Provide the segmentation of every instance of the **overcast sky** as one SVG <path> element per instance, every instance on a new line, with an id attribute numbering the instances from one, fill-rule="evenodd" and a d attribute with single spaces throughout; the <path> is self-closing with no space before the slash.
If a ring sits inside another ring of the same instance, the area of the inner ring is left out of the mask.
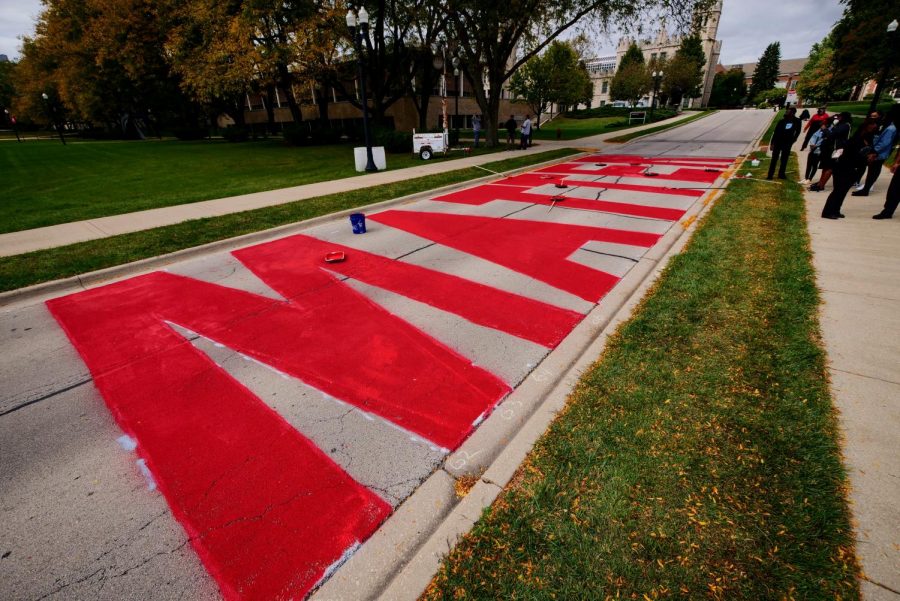
<path id="1" fill-rule="evenodd" d="M 782 58 L 795 58 L 807 56 L 812 43 L 819 41 L 841 16 L 842 8 L 838 0 L 725 0 L 718 38 L 724 42 L 720 62 L 727 64 L 755 62 L 770 42 L 781 41 Z M 33 32 L 34 21 L 41 8 L 40 0 L 0 0 L 0 54 L 7 54 L 12 60 L 19 56 L 19 37 Z M 616 45 L 612 43 L 599 45 L 611 53 Z"/>

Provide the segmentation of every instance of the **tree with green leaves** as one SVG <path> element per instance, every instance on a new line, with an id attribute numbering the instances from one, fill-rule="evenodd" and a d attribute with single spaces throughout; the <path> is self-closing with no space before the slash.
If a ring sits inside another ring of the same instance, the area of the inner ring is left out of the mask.
<path id="1" fill-rule="evenodd" d="M 834 67 L 835 51 L 833 34 L 829 33 L 821 42 L 813 44 L 808 59 L 799 76 L 797 90 L 799 97 L 806 103 L 823 102 L 834 97 L 841 97 L 849 95 L 852 89 L 852 85 L 848 85 L 845 80 L 836 73 Z"/>
<path id="2" fill-rule="evenodd" d="M 888 24 L 894 19 L 900 19 L 897 0 L 840 0 L 846 6 L 843 15 L 832 31 L 833 41 L 833 64 L 835 77 L 834 84 L 837 88 L 858 86 L 871 79 L 885 79 L 883 88 L 893 86 L 900 78 L 900 31 L 889 35 L 886 31 Z"/>
<path id="3" fill-rule="evenodd" d="M 715 74 L 709 105 L 712 106 L 726 108 L 741 106 L 745 97 L 747 96 L 747 87 L 745 82 L 746 76 L 743 70 L 739 67 L 733 67 L 727 71 Z"/>
<path id="4" fill-rule="evenodd" d="M 675 56 L 662 68 L 665 74 L 661 87 L 661 95 L 674 104 L 680 105 L 683 98 L 696 98 L 703 95 L 703 75 L 705 71 L 706 57 L 703 51 L 701 39 L 696 35 L 691 35 L 683 38 Z"/>
<path id="5" fill-rule="evenodd" d="M 652 79 L 645 63 L 643 54 L 636 44 L 632 43 L 623 56 L 610 84 L 610 97 L 615 100 L 624 100 L 634 104 L 652 88 Z"/>
<path id="6" fill-rule="evenodd" d="M 781 58 L 780 51 L 780 42 L 775 42 L 768 45 L 759 60 L 752 76 L 752 80 L 749 92 L 750 98 L 755 98 L 760 93 L 774 88 L 779 75 Z"/>
<path id="7" fill-rule="evenodd" d="M 540 117 L 548 108 L 550 104 L 554 103 L 561 107 L 568 107 L 585 101 L 585 91 L 591 84 L 589 75 L 571 43 L 554 40 L 542 55 L 535 56 L 522 66 L 510 79 L 510 90 L 525 101 L 537 116 L 536 128 L 540 128 Z M 592 95 L 592 88 L 588 98 Z"/>
<path id="8" fill-rule="evenodd" d="M 542 0 L 522 0 L 514 2 L 486 2 L 482 0 L 449 0 L 444 5 L 450 36 L 463 51 L 465 76 L 482 111 L 489 145 L 498 144 L 499 109 L 504 86 L 514 73 L 531 58 L 539 53 L 555 39 L 585 18 L 593 18 L 599 25 L 627 24 L 649 9 L 656 9 L 684 24 L 690 19 L 692 8 L 707 9 L 713 0 L 648 0 L 641 4 L 628 0 L 563 0 L 555 3 Z"/>

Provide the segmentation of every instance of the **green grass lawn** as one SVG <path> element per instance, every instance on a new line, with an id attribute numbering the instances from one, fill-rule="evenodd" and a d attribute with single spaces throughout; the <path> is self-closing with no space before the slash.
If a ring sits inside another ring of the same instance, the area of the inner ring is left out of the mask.
<path id="1" fill-rule="evenodd" d="M 787 599 L 859 599 L 858 576 L 835 411 L 831 403 L 817 316 L 818 299 L 799 185 L 736 180 L 701 225 L 685 252 L 674 259 L 634 316 L 611 339 L 603 357 L 580 379 L 565 408 L 537 444 L 506 490 L 451 553 L 423 598 L 428 599 L 711 599 L 734 600 Z M 754 171 L 765 173 L 766 162 Z"/>
<path id="2" fill-rule="evenodd" d="M 642 125 L 639 121 L 629 125 L 627 113 L 617 116 L 585 118 L 579 119 L 561 116 L 542 124 L 541 130 L 534 129 L 534 139 L 543 140 L 571 140 L 625 129 Z M 654 113 L 654 121 L 659 121 L 674 116 L 674 111 L 659 109 Z M 637 111 L 645 111 L 649 114 L 649 109 L 633 109 Z M 560 138 L 557 138 L 557 129 L 559 129 Z M 618 125 L 609 127 L 614 124 Z"/>
<path id="3" fill-rule="evenodd" d="M 677 122 L 672 122 L 664 123 L 658 126 L 639 131 L 629 133 L 609 139 L 608 142 L 617 143 L 624 143 L 638 137 L 660 132 L 687 124 L 715 113 L 717 111 L 704 111 Z"/>
<path id="4" fill-rule="evenodd" d="M 54 140 L 29 141 L 22 143 L 0 142 L 0 169 L 4 182 L 4 200 L 0 207 L 0 233 L 123 213 L 355 176 L 352 147 L 348 145 L 292 148 L 275 141 L 232 143 L 221 141 L 83 141 L 71 141 L 65 146 Z M 422 163 L 410 153 L 387 155 L 388 169 L 397 169 Z M 451 153 L 447 158 L 437 155 L 435 161 L 461 157 L 463 153 Z M 475 153 L 487 153 L 490 149 L 480 148 Z"/>
<path id="5" fill-rule="evenodd" d="M 395 183 L 325 196 L 218 217 L 194 220 L 178 224 L 7 257 L 0 257 L 0 291 L 5 291 L 101 269 L 270 228 L 340 211 L 367 205 L 485 176 L 485 170 L 469 167 Z M 578 153 L 575 149 L 558 149 L 545 152 L 487 163 L 484 167 L 492 171 L 501 172 Z"/>
<path id="6" fill-rule="evenodd" d="M 856 116 L 864 116 L 868 114 L 871 101 L 837 102 L 826 103 L 829 114 L 833 114 L 846 111 Z M 894 103 L 892 99 L 887 99 L 883 96 L 881 101 L 877 105 L 879 111 L 884 115 Z M 809 107 L 811 113 L 814 113 L 814 105 Z"/>

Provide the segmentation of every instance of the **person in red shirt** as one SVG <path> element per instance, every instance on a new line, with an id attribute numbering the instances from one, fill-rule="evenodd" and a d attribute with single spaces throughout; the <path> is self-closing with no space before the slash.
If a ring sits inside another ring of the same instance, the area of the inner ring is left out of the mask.
<path id="1" fill-rule="evenodd" d="M 802 151 L 806 149 L 813 134 L 820 129 L 820 125 L 823 121 L 827 121 L 829 119 L 829 115 L 827 114 L 825 105 L 818 108 L 817 113 L 810 118 L 803 131 L 806 133 L 801 150 Z"/>

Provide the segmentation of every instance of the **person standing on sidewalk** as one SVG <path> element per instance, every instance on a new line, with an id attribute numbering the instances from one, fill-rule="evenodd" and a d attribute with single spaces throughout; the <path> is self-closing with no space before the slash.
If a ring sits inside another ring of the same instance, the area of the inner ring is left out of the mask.
<path id="1" fill-rule="evenodd" d="M 860 166 L 872 161 L 876 158 L 873 149 L 867 145 L 867 141 L 877 127 L 876 122 L 867 120 L 857 133 L 839 150 L 835 158 L 833 170 L 834 178 L 834 187 L 823 208 L 821 216 L 828 219 L 838 219 L 845 216 L 839 212 L 847 194 L 854 183 L 855 176 Z"/>
<path id="2" fill-rule="evenodd" d="M 778 175 L 779 179 L 786 179 L 786 168 L 792 145 L 796 141 L 800 134 L 802 123 L 796 116 L 796 109 L 792 107 L 787 109 L 785 116 L 779 121 L 775 128 L 771 141 L 772 159 L 769 168 L 767 180 L 772 180 L 776 164 L 780 159 L 780 165 Z"/>
<path id="3" fill-rule="evenodd" d="M 818 108 L 818 109 L 816 114 L 812 116 L 805 126 L 804 131 L 807 132 L 801 148 L 801 151 L 807 148 L 813 135 L 820 130 L 821 123 L 829 121 L 829 115 L 827 114 L 825 105 Z"/>
<path id="4" fill-rule="evenodd" d="M 821 147 L 828 132 L 828 125 L 827 121 L 820 121 L 820 129 L 813 134 L 809 140 L 809 153 L 805 175 L 804 179 L 800 181 L 800 185 L 809 185 L 817 172 L 821 159 L 822 151 Z"/>
<path id="5" fill-rule="evenodd" d="M 474 147 L 478 149 L 481 129 L 481 119 L 480 115 L 475 115 L 472 120 L 472 124 L 474 139 Z"/>
<path id="6" fill-rule="evenodd" d="M 900 202 L 900 153 L 899 151 L 893 163 L 889 168 L 893 173 L 886 196 L 885 203 L 883 209 L 880 213 L 873 216 L 873 219 L 880 220 L 891 219 Z"/>
<path id="7" fill-rule="evenodd" d="M 890 155 L 897 138 L 897 128 L 900 121 L 900 105 L 894 105 L 888 113 L 886 121 L 886 125 L 878 135 L 874 138 L 873 147 L 876 154 L 876 159 L 868 165 L 868 170 L 864 186 L 860 189 L 852 193 L 852 196 L 867 196 L 873 185 L 880 175 L 884 162 Z"/>
<path id="8" fill-rule="evenodd" d="M 515 143 L 517 124 L 515 119 L 513 115 L 510 115 L 510 117 L 504 124 L 505 128 L 507 132 L 507 145 L 508 149 L 514 147 Z"/>
<path id="9" fill-rule="evenodd" d="M 835 161 L 838 157 L 839 153 L 848 142 L 852 121 L 852 115 L 848 112 L 843 112 L 836 118 L 837 120 L 831 130 L 831 134 L 823 144 L 822 149 L 821 162 L 822 174 L 818 182 L 811 185 L 809 190 L 817 192 L 823 190 L 831 176 Z"/>
<path id="10" fill-rule="evenodd" d="M 521 138 L 520 149 L 527 149 L 531 135 L 531 124 L 530 115 L 526 114 L 525 120 L 523 122 L 521 128 Z"/>

